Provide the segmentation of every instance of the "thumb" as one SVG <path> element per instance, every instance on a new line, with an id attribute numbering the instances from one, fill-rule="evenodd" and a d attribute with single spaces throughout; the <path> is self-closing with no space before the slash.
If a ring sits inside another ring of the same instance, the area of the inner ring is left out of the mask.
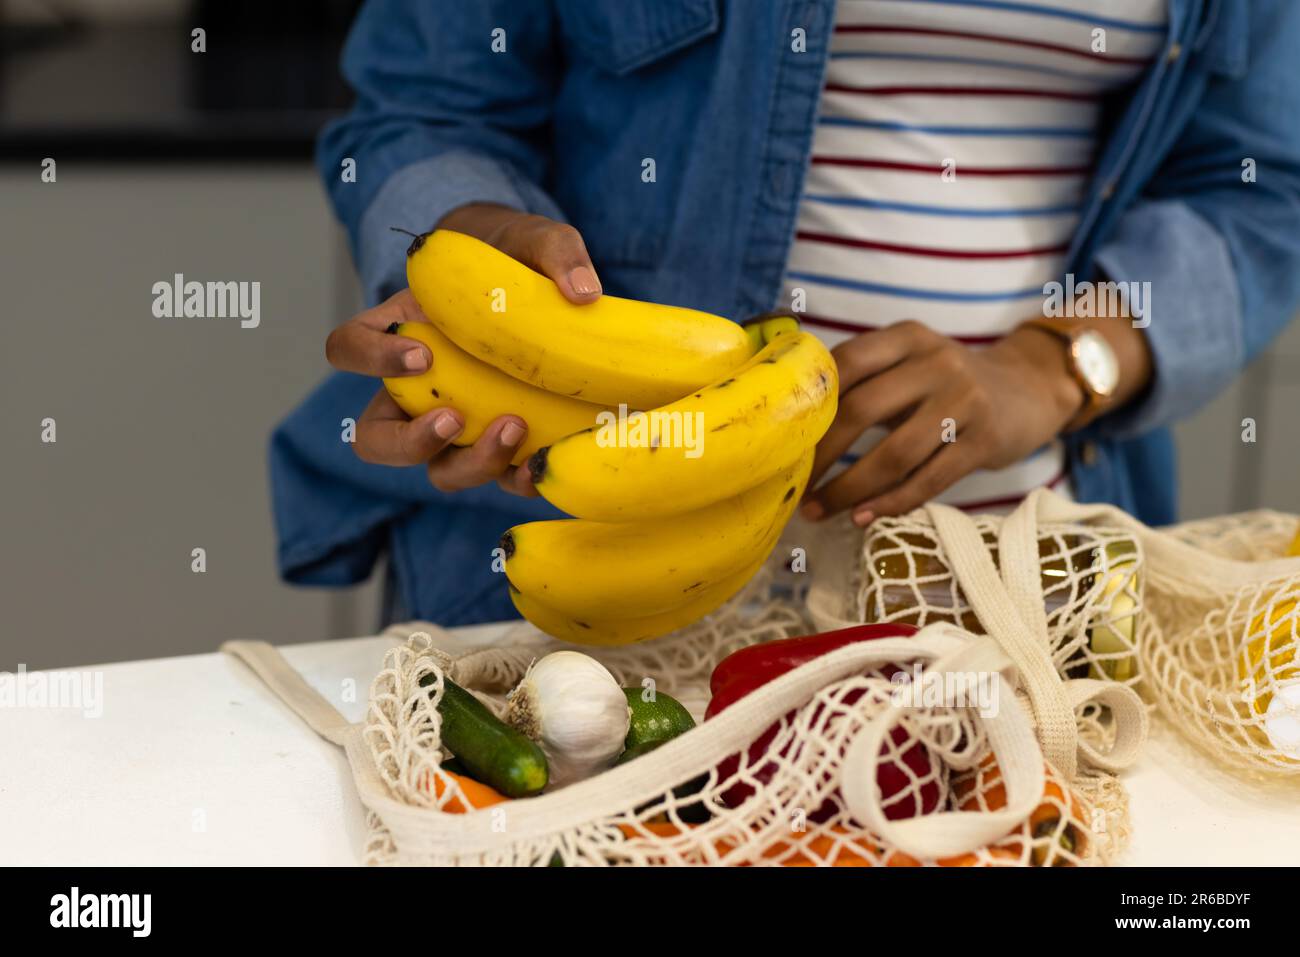
<path id="1" fill-rule="evenodd" d="M 587 304 L 600 298 L 602 288 L 580 233 L 572 226 L 539 217 L 528 229 L 517 234 L 511 248 L 504 251 L 554 281 L 568 300 L 577 304 Z"/>

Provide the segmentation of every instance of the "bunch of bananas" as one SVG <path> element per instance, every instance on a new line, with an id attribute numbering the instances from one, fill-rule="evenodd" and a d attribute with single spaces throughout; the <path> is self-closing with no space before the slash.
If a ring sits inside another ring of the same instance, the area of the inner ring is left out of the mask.
<path id="1" fill-rule="evenodd" d="M 838 392 L 837 366 L 825 347 L 788 317 L 742 326 L 706 313 L 606 296 L 586 307 L 569 304 L 552 282 L 484 243 L 459 233 L 439 231 L 416 238 L 408 252 L 408 283 L 430 324 L 403 324 L 396 332 L 426 342 L 434 358 L 429 373 L 384 381 L 397 403 L 413 417 L 443 405 L 460 409 L 467 425 L 457 442 L 469 445 L 500 414 L 521 414 L 529 425 L 528 440 L 514 461 L 527 464 L 539 494 L 576 518 L 516 525 L 501 540 L 512 601 L 523 616 L 551 636 L 587 645 L 618 645 L 663 635 L 699 619 L 739 592 L 770 554 L 808 484 L 815 446 L 835 416 Z"/>

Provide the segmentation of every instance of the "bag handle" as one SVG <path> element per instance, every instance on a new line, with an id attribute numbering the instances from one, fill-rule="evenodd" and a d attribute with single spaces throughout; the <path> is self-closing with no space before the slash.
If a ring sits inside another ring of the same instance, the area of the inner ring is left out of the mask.
<path id="1" fill-rule="evenodd" d="M 1101 704 L 1110 710 L 1115 736 L 1108 751 L 1102 752 L 1081 738 L 1077 739 L 1078 750 L 1085 763 L 1112 774 L 1128 769 L 1137 759 L 1149 732 L 1149 714 L 1141 699 L 1132 688 L 1112 681 L 1093 679 L 1073 679 L 1062 684 L 1072 710 L 1090 702 Z"/>
<path id="2" fill-rule="evenodd" d="M 323 738 L 334 744 L 342 746 L 347 731 L 352 725 L 328 700 L 308 684 L 275 647 L 263 641 L 233 640 L 222 644 L 218 650 L 245 663 L 276 696 Z"/>
<path id="3" fill-rule="evenodd" d="M 846 751 L 842 766 L 841 793 L 852 816 L 888 843 L 914 858 L 939 859 L 965 854 L 1003 838 L 1028 819 L 1042 799 L 1046 783 L 1044 760 L 1031 723 L 1002 672 L 1013 664 L 991 637 L 976 637 L 944 622 L 926 627 L 911 640 L 926 650 L 946 650 L 925 669 L 928 674 L 973 673 L 994 674 L 999 684 L 999 705 L 993 713 L 983 715 L 982 724 L 1006 788 L 1006 806 L 989 811 L 941 811 L 895 822 L 884 815 L 876 774 L 888 739 L 907 707 L 894 699 L 856 735 Z M 946 639 L 960 637 L 955 648 Z"/>
<path id="4" fill-rule="evenodd" d="M 1002 522 L 998 544 L 1001 565 L 995 566 L 974 520 L 958 509 L 932 502 L 926 508 L 958 583 L 990 636 L 994 638 L 1015 663 L 1032 706 L 1042 749 L 1049 762 L 1070 781 L 1077 777 L 1079 761 L 1113 773 L 1128 767 L 1136 760 L 1148 732 L 1148 714 L 1136 692 L 1126 685 L 1089 679 L 1064 680 L 1057 671 L 1048 651 L 1050 641 L 1043 601 L 1038 543 L 1038 524 L 1045 511 L 1067 502 L 1047 490 L 1036 490 Z M 1110 708 L 1116 731 L 1115 741 L 1106 753 L 1079 739 L 1075 710 L 1091 700 Z M 1123 524 L 1131 528 L 1136 522 L 1129 517 Z M 1119 521 L 1107 511 L 1106 517 Z"/>
<path id="5" fill-rule="evenodd" d="M 1043 607 L 1034 513 L 1019 509 L 1004 520 L 999 542 L 1000 566 L 995 566 L 976 523 L 960 510 L 934 502 L 926 507 L 955 577 L 987 633 L 1004 649 L 1020 673 L 1020 679 L 1029 696 L 1045 758 L 1070 781 L 1077 776 L 1077 727 L 1074 711 L 1062 688 L 1062 681 L 1047 651 L 1049 640 L 1046 615 Z M 1025 538 L 1033 538 L 1032 554 L 1024 547 Z"/>

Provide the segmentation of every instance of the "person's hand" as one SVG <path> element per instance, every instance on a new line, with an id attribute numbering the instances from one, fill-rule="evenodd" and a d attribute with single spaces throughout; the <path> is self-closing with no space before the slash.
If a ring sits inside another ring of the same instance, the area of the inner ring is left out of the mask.
<path id="1" fill-rule="evenodd" d="M 997 469 L 1016 463 L 1059 434 L 1083 404 L 1083 390 L 1069 372 L 1063 348 L 1051 337 L 1030 329 L 1018 330 L 989 348 L 974 350 L 915 321 L 907 321 L 850 339 L 833 349 L 840 373 L 840 404 L 836 419 L 819 444 L 803 514 L 814 521 L 852 506 L 854 523 L 863 526 L 880 516 L 902 514 L 927 502 L 976 469 Z M 814 488 L 819 478 L 867 429 L 877 426 L 890 429 L 882 441 L 846 470 L 820 488 Z"/>
<path id="2" fill-rule="evenodd" d="M 451 445 L 464 428 L 464 417 L 453 408 L 438 408 L 414 419 L 408 418 L 381 386 L 357 422 L 354 451 L 363 461 L 392 466 L 426 465 L 430 482 L 440 491 L 451 492 L 495 481 L 506 491 L 525 496 L 536 495 L 528 469 L 509 464 L 527 435 L 527 422 L 519 415 L 503 415 L 492 422 L 474 444 L 466 449 Z M 552 279 L 570 301 L 581 304 L 595 301 L 601 294 L 600 284 L 580 235 L 573 227 L 541 217 L 495 206 L 472 204 L 449 213 L 437 226 L 472 234 Z M 361 313 L 332 331 L 326 342 L 326 358 L 336 369 L 377 377 L 415 376 L 428 370 L 432 358 L 424 344 L 386 332 L 393 323 L 427 321 L 408 289 Z"/>

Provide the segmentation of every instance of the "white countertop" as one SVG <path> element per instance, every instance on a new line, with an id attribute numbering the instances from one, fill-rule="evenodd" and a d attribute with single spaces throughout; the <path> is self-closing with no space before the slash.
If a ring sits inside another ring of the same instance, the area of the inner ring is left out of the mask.
<path id="1" fill-rule="evenodd" d="M 0 708 L 0 865 L 356 865 L 364 831 L 363 815 L 342 750 L 322 740 L 280 702 L 238 661 L 219 653 L 118 664 L 92 669 L 103 674 L 103 715 L 87 718 L 81 711 L 40 708 Z M 1124 863 L 1135 865 L 1274 865 L 1300 862 L 1300 780 L 1253 781 L 1216 768 L 1158 717 L 1142 760 L 1123 778 L 1131 796 L 1133 839 Z M 281 647 L 288 661 L 351 720 L 361 720 L 370 683 L 395 638 L 373 637 Z M 506 626 L 492 625 L 454 631 L 467 645 L 493 640 Z"/>

